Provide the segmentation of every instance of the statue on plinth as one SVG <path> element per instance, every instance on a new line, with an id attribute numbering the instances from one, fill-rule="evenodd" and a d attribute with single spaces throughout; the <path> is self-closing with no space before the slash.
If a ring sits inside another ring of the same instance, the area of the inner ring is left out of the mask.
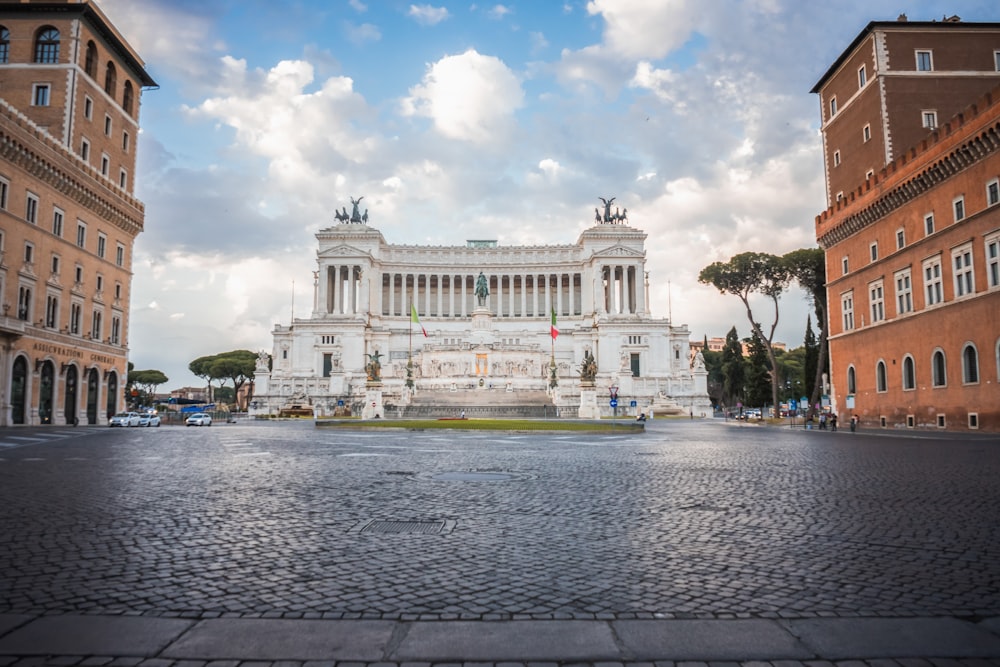
<path id="1" fill-rule="evenodd" d="M 368 383 L 381 383 L 381 353 L 377 350 L 372 354 L 366 355 L 369 360 L 365 367 Z"/>
<path id="2" fill-rule="evenodd" d="M 474 292 L 478 300 L 478 306 L 485 306 L 486 300 L 489 294 L 488 282 L 483 272 L 480 273 L 476 281 Z"/>
<path id="3" fill-rule="evenodd" d="M 593 385 L 595 381 L 597 373 L 597 364 L 594 356 L 588 349 L 585 353 L 580 373 L 582 383 L 590 385 Z"/>

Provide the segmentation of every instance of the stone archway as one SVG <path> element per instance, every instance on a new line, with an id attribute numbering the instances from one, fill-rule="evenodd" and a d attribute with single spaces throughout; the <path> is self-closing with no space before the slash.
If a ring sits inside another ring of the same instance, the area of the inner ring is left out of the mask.
<path id="1" fill-rule="evenodd" d="M 28 366 L 26 359 L 22 356 L 15 358 L 12 369 L 10 390 L 11 402 L 11 420 L 13 424 L 26 424 L 28 390 L 27 392 Z"/>
<path id="2" fill-rule="evenodd" d="M 63 412 L 66 424 L 75 424 L 77 420 L 77 400 L 78 372 L 75 365 L 70 365 L 66 372 L 64 396 L 64 407 Z"/>

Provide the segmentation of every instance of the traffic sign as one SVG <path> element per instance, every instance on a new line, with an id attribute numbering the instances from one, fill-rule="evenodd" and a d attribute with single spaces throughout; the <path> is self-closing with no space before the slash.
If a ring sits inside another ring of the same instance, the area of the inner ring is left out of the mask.
<path id="1" fill-rule="evenodd" d="M 610 407 L 615 408 L 618 406 L 618 400 L 616 399 L 611 399 L 610 402 Z"/>
<path id="2" fill-rule="evenodd" d="M 631 400 L 630 403 L 630 407 L 637 407 L 637 401 L 635 400 Z"/>

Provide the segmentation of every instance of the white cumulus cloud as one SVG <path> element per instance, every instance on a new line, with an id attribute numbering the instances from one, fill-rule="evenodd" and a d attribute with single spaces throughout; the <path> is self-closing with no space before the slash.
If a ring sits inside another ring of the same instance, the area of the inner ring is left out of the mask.
<path id="1" fill-rule="evenodd" d="M 437 24 L 448 18 L 449 13 L 446 7 L 434 7 L 428 4 L 423 5 L 410 5 L 408 15 L 416 20 L 419 24 L 432 26 Z"/>

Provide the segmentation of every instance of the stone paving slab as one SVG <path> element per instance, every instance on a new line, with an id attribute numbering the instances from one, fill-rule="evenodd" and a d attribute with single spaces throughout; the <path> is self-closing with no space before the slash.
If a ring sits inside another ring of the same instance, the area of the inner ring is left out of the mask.
<path id="1" fill-rule="evenodd" d="M 815 657 L 815 652 L 807 648 L 775 621 L 755 619 L 743 620 L 684 620 L 662 621 L 652 620 L 616 621 L 611 623 L 629 658 L 641 660 L 668 658 L 676 660 L 739 660 L 806 659 Z"/>
<path id="2" fill-rule="evenodd" d="M 336 621 L 268 619 L 215 619 L 201 621 L 186 634 L 163 651 L 159 657 L 181 659 L 217 660 L 238 659 L 269 660 L 304 660 L 336 658 L 342 660 L 369 662 L 381 660 L 397 624 L 386 621 Z"/>
<path id="3" fill-rule="evenodd" d="M 619 660 L 621 655 L 608 623 L 601 621 L 547 621 L 459 622 L 415 622 L 390 658 L 399 661 L 535 661 L 550 660 L 571 661 L 594 660 Z"/>
<path id="4" fill-rule="evenodd" d="M 853 658 L 885 658 L 909 656 L 962 658 L 971 657 L 1000 657 L 1000 637 L 971 623 L 956 618 L 868 619 L 808 619 L 783 621 L 784 625 L 805 644 L 813 649 L 825 659 L 833 660 Z"/>
<path id="5" fill-rule="evenodd" d="M 0 614 L 0 636 L 10 631 L 19 626 L 26 624 L 34 618 L 33 616 L 20 614 Z"/>
<path id="6" fill-rule="evenodd" d="M 135 617 L 63 615 L 38 618 L 0 638 L 0 655 L 85 655 L 154 656 L 192 626 L 192 620 Z"/>

